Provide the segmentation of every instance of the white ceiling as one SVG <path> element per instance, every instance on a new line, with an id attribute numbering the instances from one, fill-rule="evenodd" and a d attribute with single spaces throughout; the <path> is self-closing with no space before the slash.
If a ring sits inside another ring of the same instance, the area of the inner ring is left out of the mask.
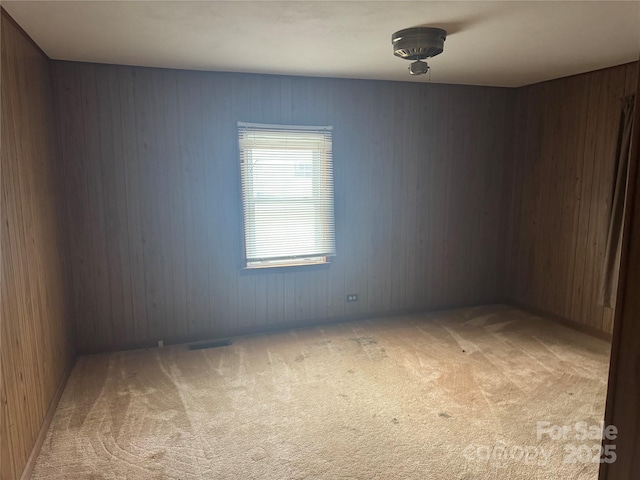
<path id="1" fill-rule="evenodd" d="M 403 28 L 425 25 L 445 28 L 449 33 L 443 54 L 430 61 L 432 82 L 504 86 L 519 86 L 638 60 L 640 53 L 640 1 L 507 1 L 495 2 L 473 1 L 295 1 L 285 2 L 263 1 L 3 1 L 2 5 L 51 58 L 93 62 L 189 69 L 414 81 L 426 81 L 425 77 L 410 77 L 407 71 L 409 62 L 393 56 L 390 38 L 393 32 Z"/>

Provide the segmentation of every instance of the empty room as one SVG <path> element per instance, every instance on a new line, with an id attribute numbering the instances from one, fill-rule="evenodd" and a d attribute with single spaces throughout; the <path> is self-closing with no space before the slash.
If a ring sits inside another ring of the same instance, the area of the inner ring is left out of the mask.
<path id="1" fill-rule="evenodd" d="M 375 479 L 632 480 L 640 469 L 640 100 L 640 1 L 121 1 L 1 1 L 1 155 L 0 480 L 55 479 Z"/>

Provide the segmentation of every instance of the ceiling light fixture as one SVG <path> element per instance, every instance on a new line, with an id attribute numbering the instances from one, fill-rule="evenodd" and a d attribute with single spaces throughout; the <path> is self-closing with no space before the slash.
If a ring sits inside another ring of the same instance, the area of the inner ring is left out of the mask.
<path id="1" fill-rule="evenodd" d="M 447 32 L 443 29 L 430 27 L 415 27 L 401 30 L 392 34 L 392 42 L 394 55 L 407 60 L 413 60 L 409 68 L 410 75 L 419 75 L 426 74 L 430 68 L 427 62 L 422 61 L 442 53 Z"/>

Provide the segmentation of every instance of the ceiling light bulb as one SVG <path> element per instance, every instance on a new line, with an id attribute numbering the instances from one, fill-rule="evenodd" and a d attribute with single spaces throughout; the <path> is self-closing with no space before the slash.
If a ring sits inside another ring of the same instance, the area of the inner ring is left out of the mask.
<path id="1" fill-rule="evenodd" d="M 421 75 L 425 74 L 429 71 L 429 67 L 427 63 L 418 60 L 418 61 L 411 63 L 410 68 L 409 66 L 409 71 L 411 75 Z"/>

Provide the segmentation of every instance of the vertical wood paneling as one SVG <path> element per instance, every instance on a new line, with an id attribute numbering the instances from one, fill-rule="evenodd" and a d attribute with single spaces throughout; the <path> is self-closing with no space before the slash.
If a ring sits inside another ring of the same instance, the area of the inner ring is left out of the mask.
<path id="1" fill-rule="evenodd" d="M 10 480 L 20 478 L 58 388 L 71 365 L 74 354 L 72 341 L 71 312 L 71 299 L 68 295 L 69 287 L 65 221 L 61 172 L 56 142 L 50 81 L 49 61 L 2 10 L 1 21 L 1 110 L 2 114 L 1 155 L 1 283 L 2 292 L 0 344 L 1 379 L 0 390 L 1 425 L 0 432 L 0 478 Z"/>
<path id="2" fill-rule="evenodd" d="M 106 243 L 106 261 L 109 283 L 109 306 L 113 322 L 113 342 L 119 342 L 134 335 L 132 287 L 128 264 L 130 260 L 129 243 L 130 234 L 128 230 L 127 215 L 128 208 L 125 183 L 117 180 L 125 176 L 123 148 L 123 135 L 120 119 L 122 115 L 120 109 L 120 91 L 117 73 L 111 70 L 103 73 L 98 71 L 96 77 L 98 97 L 97 97 L 99 117 L 101 122 L 100 149 L 102 180 L 101 185 L 105 198 L 113 198 L 114 202 L 104 203 L 104 234 L 108 239 Z"/>
<path id="3" fill-rule="evenodd" d="M 600 285 L 613 188 L 617 134 L 622 98 L 634 93 L 638 65 L 633 63 L 616 67 L 521 88 L 516 91 L 515 109 L 516 123 L 513 140 L 513 167 L 510 173 L 511 187 L 505 272 L 506 298 L 608 333 L 612 332 L 612 310 L 598 305 Z"/>
<path id="4" fill-rule="evenodd" d="M 88 193 L 86 197 L 87 202 L 85 206 L 88 211 L 87 217 L 89 226 L 90 246 L 88 250 L 90 257 L 94 260 L 95 268 L 91 271 L 95 287 L 95 328 L 94 335 L 99 338 L 106 338 L 113 342 L 113 331 L 115 323 L 110 301 L 112 285 L 109 276 L 109 265 L 107 255 L 107 227 L 105 223 L 105 211 L 106 201 L 103 186 L 103 153 L 100 148 L 101 142 L 102 130 L 99 126 L 101 117 L 98 108 L 98 88 L 96 70 L 88 71 L 79 71 L 80 77 L 80 91 L 82 92 L 81 115 L 84 125 L 83 136 L 74 141 L 80 141 L 84 146 L 85 176 L 82 180 Z M 110 159 L 104 158 L 105 163 L 110 163 Z M 89 128 L 96 124 L 99 128 Z M 112 283 L 118 283 L 115 278 Z"/>
<path id="5" fill-rule="evenodd" d="M 80 253 L 73 256 L 76 325 L 80 351 L 95 351 L 190 338 L 224 335 L 234 331 L 263 329 L 278 324 L 493 301 L 500 298 L 497 278 L 507 115 L 511 107 L 506 89 L 196 72 L 55 62 L 56 94 L 61 106 L 60 140 L 69 154 L 65 160 L 86 170 L 78 173 L 68 166 L 67 200 L 82 221 L 71 227 L 78 252 L 90 252 L 88 260 Z M 241 225 L 237 157 L 236 121 L 333 126 L 338 256 L 327 269 L 239 273 Z M 346 293 L 359 293 L 359 302 L 345 303 Z M 75 80 L 82 88 L 67 88 Z M 81 226 L 89 234 L 78 235 Z"/>
<path id="6" fill-rule="evenodd" d="M 120 181 L 120 188 L 124 190 L 126 202 L 126 228 L 127 236 L 124 240 L 128 247 L 129 253 L 128 263 L 123 267 L 123 277 L 128 276 L 131 283 L 131 296 L 132 300 L 131 317 L 132 325 L 128 325 L 129 339 L 133 338 L 136 343 L 147 337 L 147 310 L 146 306 L 144 258 L 144 239 L 142 227 L 142 208 L 139 176 L 141 172 L 140 162 L 138 158 L 135 111 L 134 72 L 119 70 L 113 76 L 119 87 L 119 99 L 113 100 L 120 105 L 120 118 L 114 118 L 114 124 L 120 126 L 123 141 L 122 148 L 123 175 Z M 65 141 L 61 136 L 61 142 L 64 146 L 74 142 L 70 137 Z M 82 343 L 82 338 L 76 334 L 76 343 L 80 349 Z M 83 314 L 76 308 L 75 315 L 76 321 Z M 73 288 L 77 297 L 83 289 Z M 70 117 L 69 113 L 61 116 L 61 121 Z M 68 72 L 61 72 L 55 78 L 63 76 Z M 69 190 L 76 190 L 67 188 L 67 199 Z M 74 276 L 74 285 L 78 283 Z M 56 92 L 60 96 L 60 89 Z M 88 242 L 80 242 L 84 245 Z"/>
<path id="7" fill-rule="evenodd" d="M 183 325 L 183 331 L 190 333 L 202 330 L 209 313 L 209 271 L 202 267 L 202 258 L 207 256 L 207 232 L 209 221 L 204 215 L 205 208 L 204 189 L 204 156 L 205 126 L 202 103 L 194 92 L 201 92 L 200 77 L 194 74 L 177 76 L 177 124 L 179 140 L 179 162 L 182 166 L 182 176 L 172 181 L 180 181 L 184 199 L 182 216 L 183 222 L 183 234 L 185 238 L 185 281 L 187 310 L 185 320 L 176 319 L 176 323 Z M 211 217 L 216 214 L 212 210 Z"/>

